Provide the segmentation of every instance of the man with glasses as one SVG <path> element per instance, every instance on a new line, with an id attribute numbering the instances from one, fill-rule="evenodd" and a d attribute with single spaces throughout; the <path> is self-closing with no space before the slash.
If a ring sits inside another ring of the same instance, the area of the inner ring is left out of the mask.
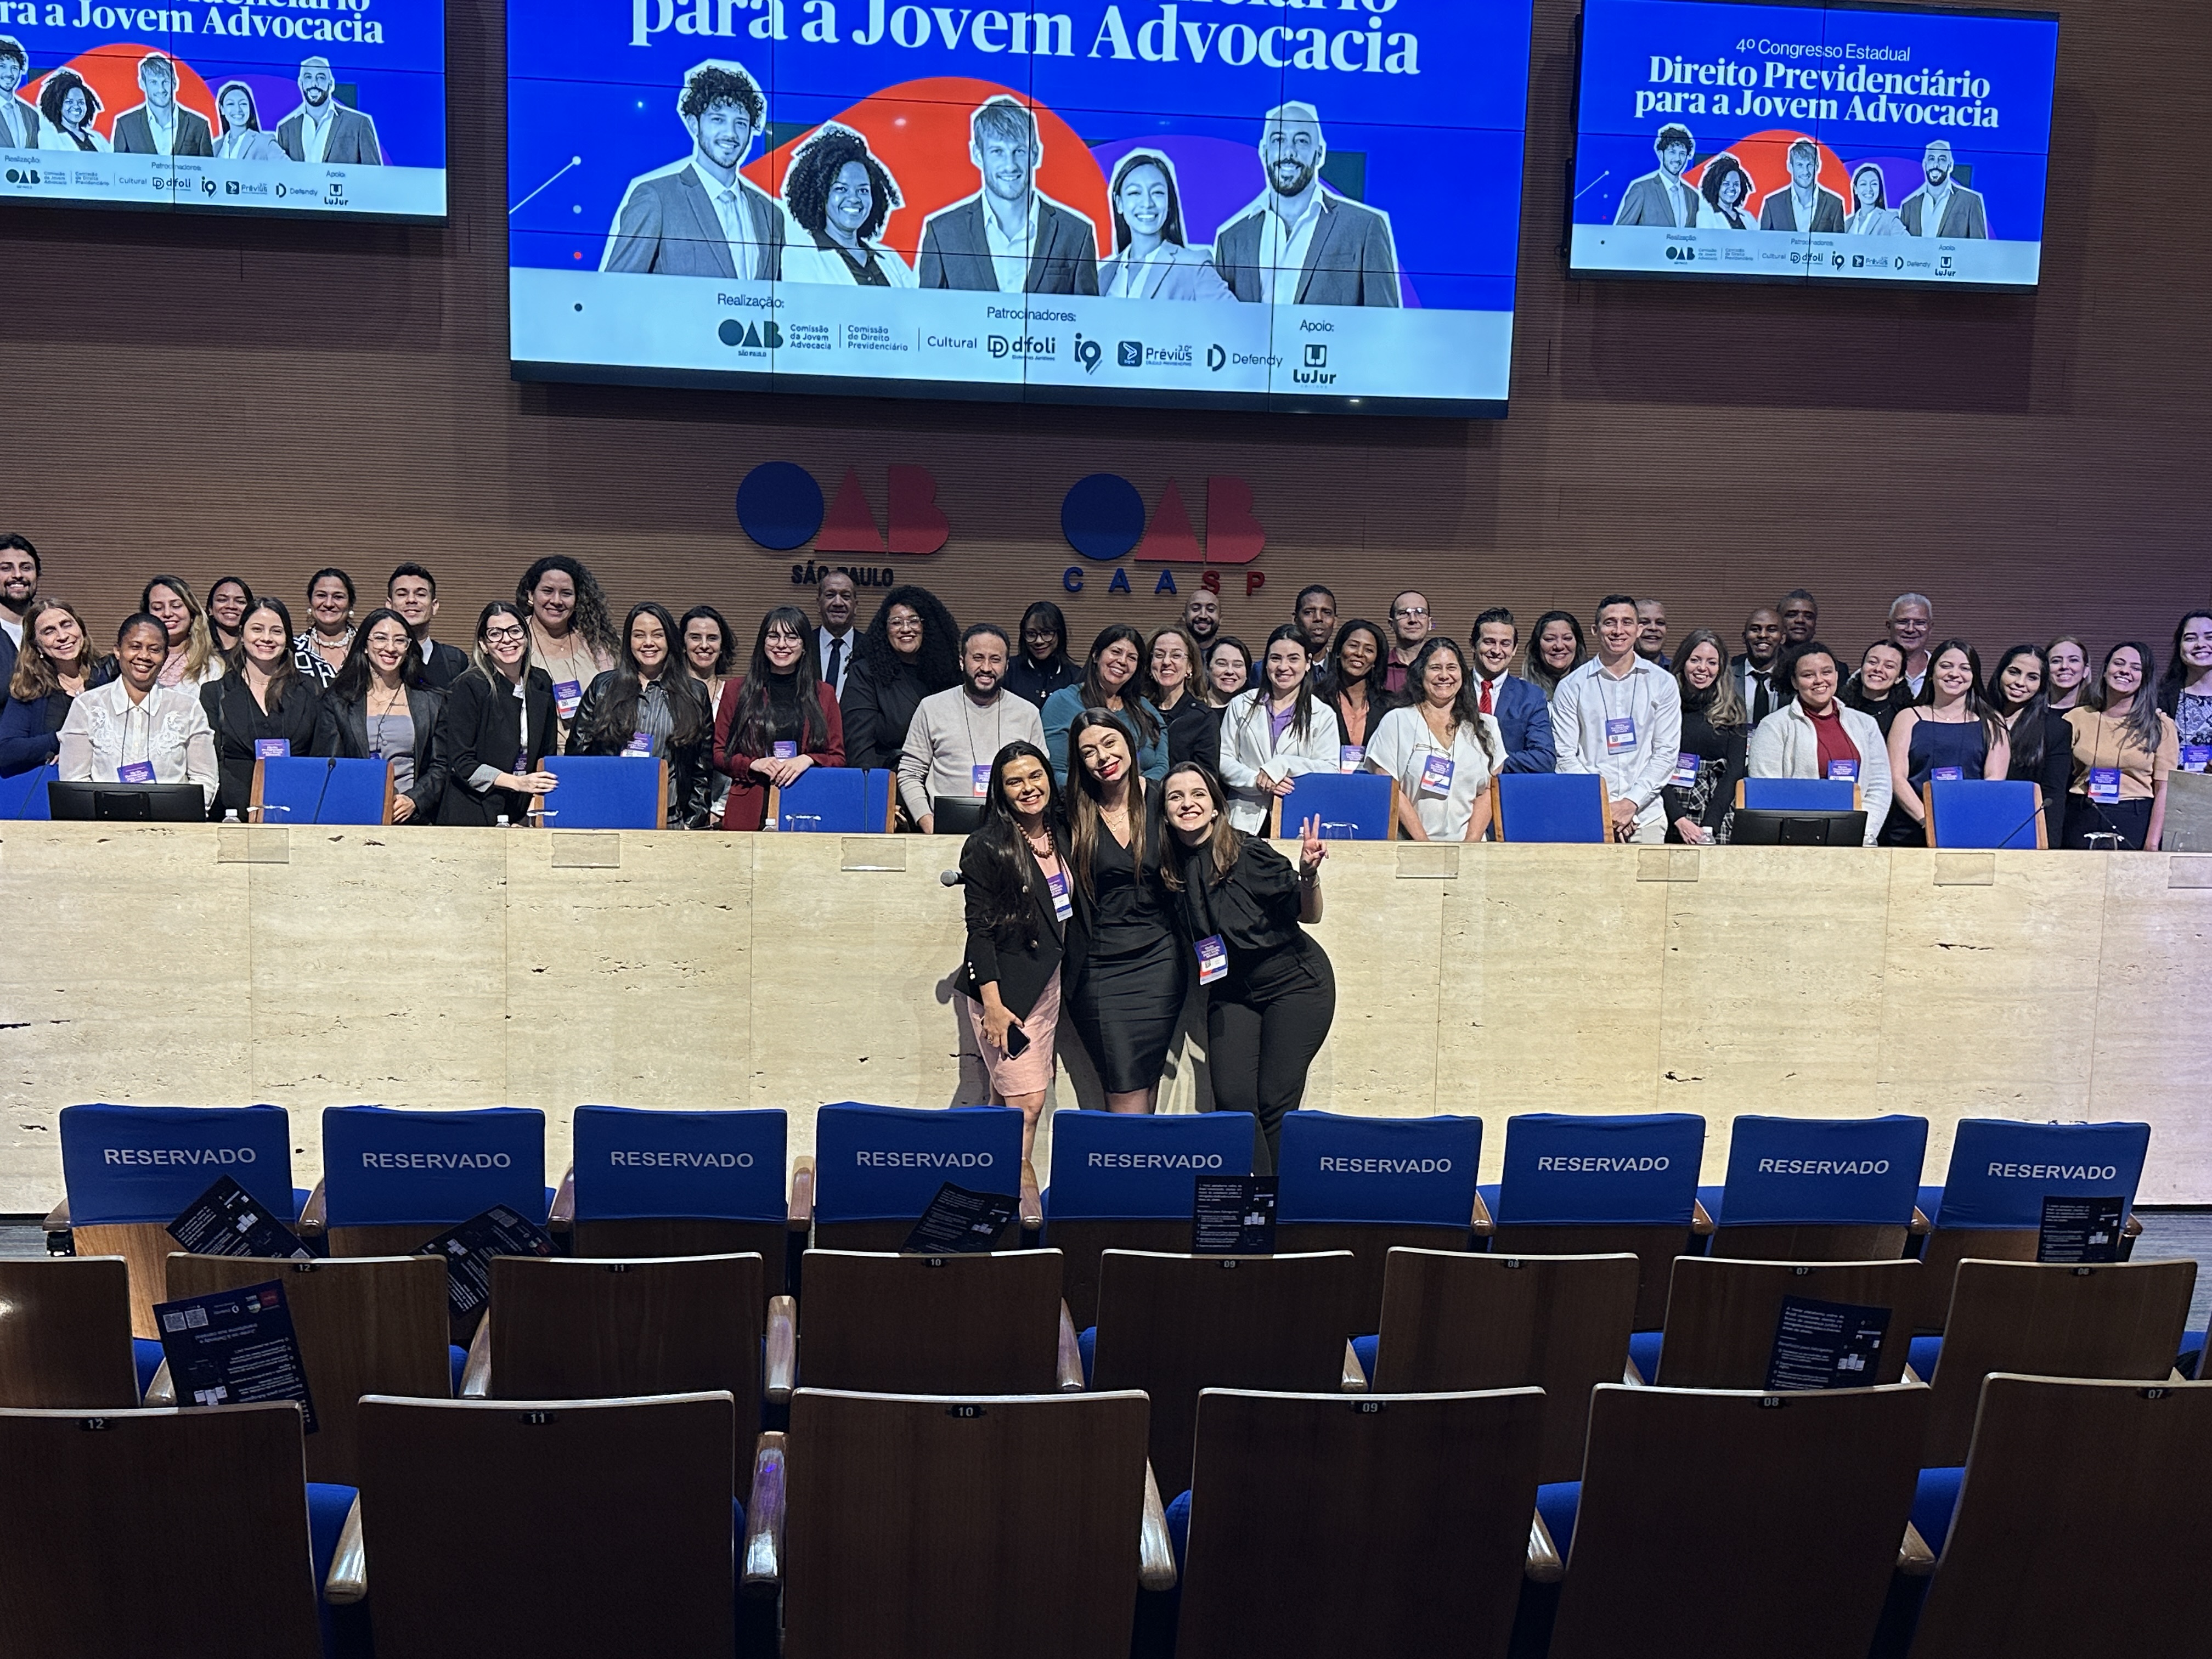
<path id="1" fill-rule="evenodd" d="M 1394 695 L 1404 692 L 1410 665 L 1433 629 L 1431 606 L 1425 595 L 1415 590 L 1405 590 L 1397 594 L 1391 602 L 1389 615 L 1394 637 L 1384 676 L 1386 689 Z"/>

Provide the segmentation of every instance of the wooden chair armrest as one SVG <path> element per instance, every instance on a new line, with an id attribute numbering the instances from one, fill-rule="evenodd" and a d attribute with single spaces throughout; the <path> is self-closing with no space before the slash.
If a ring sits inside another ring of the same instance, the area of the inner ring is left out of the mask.
<path id="1" fill-rule="evenodd" d="M 491 1313 L 487 1310 L 471 1341 L 459 1395 L 465 1399 L 488 1399 L 492 1370 Z"/>
<path id="2" fill-rule="evenodd" d="M 769 1305 L 763 1389 L 766 1400 L 772 1405 L 787 1405 L 795 1387 L 797 1310 L 795 1298 L 787 1294 L 772 1297 Z"/>
<path id="3" fill-rule="evenodd" d="M 758 1437 L 748 1497 L 741 1572 L 741 1593 L 750 1597 L 773 1597 L 779 1592 L 785 1533 L 785 1434 L 769 1431 Z"/>
<path id="4" fill-rule="evenodd" d="M 1348 1394 L 1369 1392 L 1369 1385 L 1365 1371 L 1351 1341 L 1348 1338 L 1344 1344 L 1341 1364 L 1340 1391 Z"/>
<path id="5" fill-rule="evenodd" d="M 1897 1561 L 1897 1571 L 1909 1577 L 1926 1577 L 1933 1574 L 1936 1566 L 1936 1557 L 1914 1524 L 1907 1522 Z"/>
<path id="6" fill-rule="evenodd" d="M 1041 1190 L 1031 1163 L 1024 1158 L 1021 1168 L 1018 1200 L 1018 1211 L 1020 1227 L 1026 1231 L 1035 1232 L 1042 1230 L 1043 1224 Z"/>
<path id="7" fill-rule="evenodd" d="M 1547 1527 L 1540 1513 L 1532 1516 L 1523 1575 L 1530 1582 L 1547 1584 L 1559 1583 L 1564 1577 L 1565 1565 Z"/>
<path id="8" fill-rule="evenodd" d="M 1489 1237 L 1495 1235 L 1496 1224 L 1487 1208 L 1486 1203 L 1479 1190 L 1474 1194 L 1471 1223 L 1471 1231 L 1476 1237 Z"/>
<path id="9" fill-rule="evenodd" d="M 325 1581 L 324 1592 L 325 1601 L 338 1606 L 358 1604 L 368 1594 L 361 1502 L 357 1494 L 347 1515 Z"/>
<path id="10" fill-rule="evenodd" d="M 1067 1303 L 1064 1298 L 1060 1303 L 1057 1360 L 1059 1391 L 1067 1393 L 1081 1393 L 1086 1387 L 1078 1335 Z"/>
<path id="11" fill-rule="evenodd" d="M 1694 1236 L 1704 1237 L 1711 1235 L 1716 1230 L 1716 1224 L 1710 1213 L 1705 1208 L 1701 1200 L 1693 1199 L 1693 1203 L 1691 1231 Z"/>
<path id="12" fill-rule="evenodd" d="M 1926 1235 L 1933 1231 L 1933 1223 L 1924 1212 L 1916 1204 L 1913 1208 L 1908 1228 L 1908 1237 L 1919 1237 Z"/>
<path id="13" fill-rule="evenodd" d="M 319 1178 L 301 1212 L 295 1231 L 301 1237 L 322 1237 L 326 1231 L 327 1203 L 325 1181 Z"/>
<path id="14" fill-rule="evenodd" d="M 567 1233 L 573 1230 L 574 1213 L 574 1172 L 573 1163 L 564 1174 L 557 1188 L 548 1215 L 547 1230 L 553 1234 Z"/>
<path id="15" fill-rule="evenodd" d="M 149 1380 L 143 1399 L 143 1406 L 149 1408 L 173 1407 L 176 1403 L 174 1383 L 167 1360 L 164 1358 Z"/>
<path id="16" fill-rule="evenodd" d="M 70 1231 L 71 1226 L 69 1200 L 64 1196 L 46 1216 L 41 1224 L 42 1231 L 52 1233 Z"/>
<path id="17" fill-rule="evenodd" d="M 1139 1581 L 1141 1589 L 1162 1593 L 1176 1588 L 1177 1571 L 1158 1481 L 1148 1459 L 1146 1462 L 1144 1505 L 1140 1536 Z"/>
<path id="18" fill-rule="evenodd" d="M 795 1160 L 792 1176 L 787 1217 L 787 1227 L 793 1231 L 805 1231 L 811 1228 L 814 1199 L 816 1162 L 812 1155 L 802 1155 Z"/>

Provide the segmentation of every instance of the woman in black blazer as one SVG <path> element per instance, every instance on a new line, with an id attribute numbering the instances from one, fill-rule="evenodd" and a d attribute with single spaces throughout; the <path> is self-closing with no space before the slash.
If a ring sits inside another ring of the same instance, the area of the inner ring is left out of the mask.
<path id="1" fill-rule="evenodd" d="M 322 700 L 313 753 L 348 759 L 383 759 L 392 763 L 394 776 L 393 822 L 427 823 L 435 821 L 442 802 L 447 776 L 446 761 L 438 750 L 437 731 L 446 697 L 422 684 L 425 672 L 420 647 L 404 617 L 391 608 L 378 608 L 361 623 L 346 659 Z"/>
<path id="2" fill-rule="evenodd" d="M 991 1080 L 993 1102 L 1017 1107 L 1024 1113 L 1024 1158 L 1030 1157 L 1037 1122 L 1053 1075 L 1063 945 L 1073 905 L 1066 842 L 1059 827 L 1059 801 L 1048 757 L 1031 743 L 1018 740 L 1001 748 L 991 768 L 982 826 L 968 836 L 958 860 L 964 883 L 968 947 L 957 980 L 962 1007 Z"/>
<path id="3" fill-rule="evenodd" d="M 220 820 L 228 811 L 248 817 L 256 761 L 264 751 L 289 757 L 311 754 L 319 708 L 319 694 L 295 668 L 289 611 L 277 599 L 264 595 L 250 605 L 240 622 L 240 645 L 230 659 L 230 671 L 199 687 L 199 697 L 215 737 L 219 785 L 209 816 Z"/>
<path id="4" fill-rule="evenodd" d="M 448 769 L 437 822 L 448 825 L 489 827 L 502 817 L 520 824 L 558 781 L 539 763 L 557 744 L 553 684 L 544 671 L 530 664 L 526 617 L 512 602 L 493 601 L 480 615 L 474 664 L 448 690 L 439 724 L 439 744 Z"/>
<path id="5" fill-rule="evenodd" d="M 633 605 L 623 624 L 621 653 L 617 666 L 593 678 L 572 723 L 568 753 L 613 757 L 638 754 L 637 739 L 641 733 L 647 740 L 646 757 L 666 760 L 669 766 L 667 828 L 684 830 L 706 828 L 714 780 L 712 767 L 714 717 L 702 685 L 684 670 L 678 658 L 678 629 L 672 614 L 657 602 Z"/>
<path id="6" fill-rule="evenodd" d="M 2062 847 L 2073 769 L 2073 732 L 2064 715 L 2049 708 L 2051 672 L 2045 650 L 2031 643 L 2009 647 L 1990 672 L 1984 696 L 2009 732 L 2008 780 L 2035 781 L 2040 793 L 2048 848 Z"/>

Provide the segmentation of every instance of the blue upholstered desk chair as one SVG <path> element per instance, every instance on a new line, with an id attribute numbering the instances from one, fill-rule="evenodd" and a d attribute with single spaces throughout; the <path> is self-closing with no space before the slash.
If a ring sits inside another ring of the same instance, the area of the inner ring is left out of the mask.
<path id="1" fill-rule="evenodd" d="M 1502 1183 L 1482 1193 L 1494 1229 L 1491 1249 L 1510 1255 L 1636 1254 L 1642 1262 L 1636 1324 L 1639 1331 L 1662 1328 L 1672 1261 L 1693 1249 L 1692 1236 L 1711 1232 L 1712 1224 L 1696 1197 L 1705 1124 L 1702 1117 L 1684 1114 L 1630 1115 L 1528 1114 L 1508 1120 Z"/>
<path id="2" fill-rule="evenodd" d="M 562 830 L 644 830 L 662 829 L 667 823 L 668 764 L 665 760 L 641 757 L 548 754 L 541 765 L 560 781 L 555 789 L 543 798 L 543 817 L 547 827 Z"/>
<path id="3" fill-rule="evenodd" d="M 1045 1221 L 1042 1243 L 1064 1253 L 1064 1292 L 1078 1329 L 1095 1325 L 1100 1255 L 1107 1248 L 1179 1253 L 1190 1249 L 1196 1182 L 1202 1178 L 1246 1176 L 1252 1170 L 1255 1120 L 1248 1113 L 1156 1115 L 1063 1109 L 1052 1116 L 1050 1182 L 1042 1196 Z"/>
<path id="4" fill-rule="evenodd" d="M 289 1115 L 279 1106 L 178 1107 L 94 1103 L 68 1106 L 58 1114 L 66 1200 L 46 1222 L 49 1231 L 71 1231 L 76 1255 L 123 1256 L 130 1269 L 133 1335 L 149 1340 L 157 1337 L 151 1306 L 164 1298 L 165 1259 L 179 1248 L 167 1226 L 224 1176 L 234 1180 L 279 1220 L 292 1224 L 307 1196 L 292 1187 Z"/>
<path id="5" fill-rule="evenodd" d="M 386 759 L 291 757 L 258 759 L 254 764 L 247 820 L 277 827 L 327 824 L 378 824 L 389 823 L 392 799 L 391 763 Z"/>
<path id="6" fill-rule="evenodd" d="M 662 1110 L 584 1104 L 573 1115 L 573 1164 L 555 1199 L 550 1230 L 569 1234 L 573 1255 L 581 1257 L 647 1257 L 757 1252 L 763 1256 L 770 1295 L 786 1290 L 787 1245 L 794 1223 L 786 1187 L 787 1115 L 782 1109 Z"/>
<path id="7" fill-rule="evenodd" d="M 1447 1115 L 1388 1119 L 1301 1110 L 1285 1114 L 1278 1162 L 1277 1249 L 1285 1253 L 1346 1249 L 1355 1256 L 1358 1320 L 1362 1334 L 1379 1328 L 1387 1255 L 1392 1247 L 1466 1250 L 1473 1224 L 1482 1127 L 1480 1118 Z"/>
<path id="8" fill-rule="evenodd" d="M 811 767 L 789 786 L 770 786 L 766 809 L 767 821 L 781 831 L 800 833 L 889 833 L 894 826 L 896 805 L 895 774 L 889 769 Z"/>
<path id="9" fill-rule="evenodd" d="M 1398 834 L 1396 813 L 1398 787 L 1395 780 L 1376 773 L 1312 772 L 1293 775 L 1290 794 L 1274 799 L 1270 809 L 1269 834 L 1275 838 L 1297 838 L 1303 823 L 1310 817 L 1319 817 L 1321 838 L 1372 841 L 1395 839 Z"/>
<path id="10" fill-rule="evenodd" d="M 1853 780 L 1770 777 L 1738 780 L 1736 805 L 1741 808 L 1765 811 L 1849 811 L 1860 810 L 1859 785 Z"/>
<path id="11" fill-rule="evenodd" d="M 509 1107 L 427 1111 L 363 1105 L 327 1108 L 323 1114 L 324 1176 L 309 1211 L 325 1228 L 332 1255 L 410 1255 L 426 1240 L 497 1205 L 543 1224 L 551 1195 L 544 1182 L 544 1114 L 537 1109 Z"/>
<path id="12" fill-rule="evenodd" d="M 0 821 L 51 821 L 51 811 L 47 784 L 58 779 L 58 765 L 50 763 L 10 777 L 0 778 Z"/>
<path id="13" fill-rule="evenodd" d="M 1914 1330 L 1941 1333 L 1945 1328 L 1956 1267 L 1963 1259 L 2033 1261 L 2037 1255 L 2045 1197 L 2122 1197 L 2128 1210 L 2122 1249 L 2124 1258 L 2142 1226 L 2130 1212 L 2148 1152 L 2150 1127 L 2141 1122 L 2036 1123 L 2008 1120 L 1965 1119 L 1956 1126 L 1945 1183 L 1920 1189 L 1918 1206 L 1934 1223 L 1923 1249 L 1922 1303 L 1915 1316 Z"/>
<path id="14" fill-rule="evenodd" d="M 2046 821 L 2039 786 L 2031 781 L 1930 780 L 1921 791 L 1929 830 L 1929 845 L 1940 848 L 1961 849 L 2040 850 L 2047 847 Z"/>
<path id="15" fill-rule="evenodd" d="M 820 1107 L 816 1121 L 812 1243 L 818 1249 L 897 1251 L 939 1189 L 947 1182 L 967 1189 L 1022 1197 L 1026 1170 L 1021 1154 L 1022 1114 L 1015 1108 L 987 1106 L 925 1110 L 842 1103 Z M 1012 1244 L 1017 1224 L 1010 1224 L 1000 1246 Z"/>
<path id="16" fill-rule="evenodd" d="M 1500 841 L 1530 842 L 1607 843 L 1613 839 L 1609 823 L 1607 791 L 1601 774 L 1504 773 L 1492 781 L 1497 793 L 1498 826 Z"/>
<path id="17" fill-rule="evenodd" d="M 1916 1204 L 1929 1127 L 1924 1117 L 1896 1115 L 1870 1118 L 1838 1119 L 1741 1115 L 1733 1120 L 1726 1186 L 1699 1188 L 1699 1199 L 1718 1227 L 1708 1247 L 1711 1255 L 1744 1259 L 1798 1261 L 1868 1261 L 1899 1257 L 1915 1231 Z"/>

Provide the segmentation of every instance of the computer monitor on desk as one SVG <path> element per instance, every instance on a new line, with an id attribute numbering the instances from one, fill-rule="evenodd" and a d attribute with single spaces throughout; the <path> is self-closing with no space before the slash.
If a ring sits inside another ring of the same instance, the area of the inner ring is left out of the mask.
<path id="1" fill-rule="evenodd" d="M 1739 845 L 1858 847 L 1864 842 L 1867 814 L 1863 811 L 1827 811 L 1738 809 L 1734 816 L 1732 842 Z"/>
<path id="2" fill-rule="evenodd" d="M 55 781 L 47 785 L 51 817 L 56 821 L 122 821 L 205 822 L 208 816 L 206 793 L 197 784 L 74 782 Z"/>

